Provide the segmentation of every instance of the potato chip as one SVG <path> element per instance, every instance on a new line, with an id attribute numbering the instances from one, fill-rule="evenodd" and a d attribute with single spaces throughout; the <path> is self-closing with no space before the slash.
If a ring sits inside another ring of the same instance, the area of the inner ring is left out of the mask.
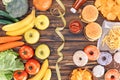
<path id="1" fill-rule="evenodd" d="M 116 0 L 116 2 L 119 6 L 120 4 L 120 0 Z"/>
<path id="2" fill-rule="evenodd" d="M 108 7 L 101 6 L 100 8 L 102 9 L 100 10 L 104 17 L 107 16 L 111 9 L 108 9 Z"/>
<path id="3" fill-rule="evenodd" d="M 119 19 L 120 21 L 120 0 L 96 0 L 95 3 L 95 5 L 102 14 L 103 16 L 109 20 L 115 20 Z"/>
<path id="4" fill-rule="evenodd" d="M 96 0 L 95 5 L 98 9 L 101 5 L 102 5 L 101 0 Z"/>
<path id="5" fill-rule="evenodd" d="M 115 4 L 116 3 L 112 0 L 108 0 L 106 4 L 107 4 L 107 7 L 112 8 Z"/>
<path id="6" fill-rule="evenodd" d="M 111 11 L 116 15 L 118 15 L 120 12 L 120 6 L 119 5 L 115 5 L 114 8 L 113 6 Z"/>
<path id="7" fill-rule="evenodd" d="M 115 20 L 117 16 L 111 12 L 109 13 L 108 13 L 106 18 L 109 20 Z"/>
<path id="8" fill-rule="evenodd" d="M 101 3 L 102 5 L 106 3 L 108 1 L 106 0 L 101 0 Z M 96 1 L 97 1 L 98 0 L 96 0 Z"/>
<path id="9" fill-rule="evenodd" d="M 120 12 L 117 16 L 120 21 Z"/>

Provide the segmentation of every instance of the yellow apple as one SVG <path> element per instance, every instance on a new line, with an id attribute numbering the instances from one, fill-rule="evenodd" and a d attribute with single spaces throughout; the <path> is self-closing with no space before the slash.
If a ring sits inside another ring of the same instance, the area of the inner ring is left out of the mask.
<path id="1" fill-rule="evenodd" d="M 50 51 L 49 47 L 45 44 L 41 44 L 36 48 L 35 53 L 36 57 L 40 58 L 41 59 L 45 59 L 50 55 Z"/>
<path id="2" fill-rule="evenodd" d="M 35 20 L 35 27 L 40 30 L 44 30 L 49 27 L 50 22 L 49 21 L 48 17 L 45 15 L 41 15 L 37 16 L 37 18 Z"/>
<path id="3" fill-rule="evenodd" d="M 26 33 L 25 31 L 24 37 L 26 42 L 30 44 L 34 44 L 37 43 L 40 37 L 40 33 L 35 29 L 32 29 L 28 30 Z"/>

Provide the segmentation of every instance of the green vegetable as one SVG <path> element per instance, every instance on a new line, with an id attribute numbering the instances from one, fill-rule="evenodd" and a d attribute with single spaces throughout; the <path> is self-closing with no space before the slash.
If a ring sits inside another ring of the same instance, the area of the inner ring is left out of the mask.
<path id="1" fill-rule="evenodd" d="M 21 60 L 16 57 L 18 57 L 18 53 L 17 53 L 12 50 L 7 50 L 3 52 L 0 52 L 0 80 L 11 80 L 12 79 L 11 75 L 12 77 L 13 71 L 20 70 L 24 70 L 24 64 L 20 61 Z"/>
<path id="2" fill-rule="evenodd" d="M 9 3 L 7 3 L 9 4 L 4 7 L 6 7 L 6 11 L 10 14 L 9 15 L 15 18 L 20 17 L 26 14 L 28 10 L 28 0 L 13 0 Z"/>
<path id="3" fill-rule="evenodd" d="M 6 20 L 0 19 L 0 24 L 9 24 L 13 23 L 13 22 Z"/>
<path id="4" fill-rule="evenodd" d="M 13 0 L 2 0 L 3 4 L 6 5 Z"/>
<path id="5" fill-rule="evenodd" d="M 0 74 L 0 80 L 11 80 L 12 78 L 13 73 L 10 71 L 1 71 Z"/>
<path id="6" fill-rule="evenodd" d="M 4 17 L 14 22 L 18 22 L 19 20 L 10 16 L 7 12 L 0 10 L 0 16 Z"/>

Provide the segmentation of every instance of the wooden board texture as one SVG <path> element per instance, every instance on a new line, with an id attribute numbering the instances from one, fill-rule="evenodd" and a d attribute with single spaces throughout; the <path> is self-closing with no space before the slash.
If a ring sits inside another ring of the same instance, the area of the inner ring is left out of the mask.
<path id="1" fill-rule="evenodd" d="M 62 0 L 66 8 L 66 13 L 65 18 L 67 22 L 67 26 L 65 28 L 62 32 L 63 36 L 64 34 L 65 40 L 66 40 L 64 50 L 63 48 L 62 52 L 64 55 L 64 60 L 60 62 L 59 67 L 60 65 L 60 73 L 61 71 L 62 80 L 69 80 L 69 76 L 73 69 L 78 67 L 73 63 L 73 62 L 72 58 L 73 54 L 76 50 L 83 50 L 85 46 L 89 45 L 93 44 L 91 45 L 96 45 L 97 42 L 96 41 L 92 42 L 88 41 L 85 37 L 83 32 L 84 32 L 84 31 L 78 34 L 77 35 L 70 33 L 68 26 L 70 21 L 73 19 L 79 19 L 79 17 L 80 13 L 78 13 L 74 14 L 70 12 L 70 9 L 75 0 Z M 61 20 L 61 19 L 55 17 L 51 15 L 49 10 L 45 12 L 43 12 L 36 10 L 36 15 L 43 14 L 44 14 L 48 16 L 50 20 L 50 24 L 49 28 L 43 31 L 39 31 L 41 35 L 41 37 L 38 43 L 33 45 L 30 45 L 35 49 L 39 44 L 43 43 L 48 44 L 51 50 L 51 54 L 49 58 L 48 57 L 50 65 L 49 67 L 52 69 L 52 76 L 51 80 L 58 80 L 57 77 L 55 68 L 56 60 L 57 60 L 59 56 L 58 56 L 56 51 L 58 47 L 59 47 L 62 42 L 60 41 L 62 41 L 55 32 L 55 28 L 58 26 L 62 26 L 63 24 Z M 113 61 L 110 65 L 106 66 L 105 67 L 106 71 L 111 68 L 117 68 L 120 72 L 120 65 L 116 63 Z M 90 60 L 86 66 L 91 70 L 92 70 L 92 69 L 96 64 L 97 66 L 97 62 L 96 61 L 92 62 Z M 87 1 L 81 8 L 81 9 L 86 5 L 90 4 L 94 4 L 94 0 L 87 0 Z M 103 21 L 104 20 L 100 14 L 99 17 L 96 22 L 98 22 L 101 26 Z M 26 16 L 26 15 L 30 13 L 32 5 L 32 0 L 27 0 L 30 2 L 28 3 L 30 7 L 29 6 L 29 10 L 28 13 L 24 16 L 22 18 Z M 2 25 L 0 25 L 0 36 L 4 36 L 5 34 L 6 33 L 1 30 Z M 56 2 L 57 1 L 53 0 L 52 7 L 59 6 Z M 1 1 L 1 0 L 0 1 L 0 9 L 4 10 L 5 7 L 3 5 Z M 94 80 L 104 80 L 104 76 L 100 78 L 94 78 Z M 83 23 L 83 27 L 85 27 L 85 25 L 87 24 Z M 15 49 L 16 51 L 19 47 Z M 23 41 L 25 41 L 24 38 Z M 41 60 L 40 62 L 42 62 Z"/>

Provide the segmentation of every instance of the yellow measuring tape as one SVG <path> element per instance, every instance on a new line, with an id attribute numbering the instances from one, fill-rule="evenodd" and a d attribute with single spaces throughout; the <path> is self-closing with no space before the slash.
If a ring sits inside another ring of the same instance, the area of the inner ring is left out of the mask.
<path id="1" fill-rule="evenodd" d="M 64 37 L 60 31 L 62 31 L 66 25 L 66 21 L 64 17 L 60 11 L 59 9 L 58 11 L 60 14 L 62 20 L 64 24 L 64 26 L 62 28 L 58 27 L 55 29 L 56 32 L 63 41 L 63 42 L 59 47 L 57 50 L 57 54 L 60 56 L 57 61 L 56 64 L 56 71 L 58 79 L 59 80 L 61 80 L 61 76 L 59 68 L 58 63 L 63 60 L 63 55 L 61 51 L 64 47 L 65 40 Z"/>
<path id="2" fill-rule="evenodd" d="M 56 71 L 58 79 L 58 80 L 62 80 L 61 79 L 60 69 L 58 63 L 59 65 L 59 62 L 63 60 L 63 55 L 61 51 L 64 47 L 65 41 L 64 37 L 60 31 L 64 30 L 64 29 L 66 25 L 66 21 L 64 17 L 65 13 L 65 7 L 61 1 L 62 0 L 56 0 L 56 1 L 64 11 L 64 13 L 61 12 L 60 9 L 56 8 L 57 12 L 58 10 L 59 16 L 56 16 L 57 17 L 61 18 L 63 22 L 64 26 L 63 24 L 63 27 L 57 27 L 55 30 L 55 31 L 57 34 L 62 40 L 62 44 L 58 47 L 57 52 L 57 53 L 59 57 L 56 63 Z M 54 16 L 55 16 L 53 13 L 50 13 Z"/>

